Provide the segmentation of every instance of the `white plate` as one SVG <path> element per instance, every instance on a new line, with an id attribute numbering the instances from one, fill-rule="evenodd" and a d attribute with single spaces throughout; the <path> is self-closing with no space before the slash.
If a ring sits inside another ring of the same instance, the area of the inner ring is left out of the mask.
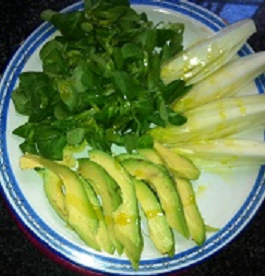
<path id="1" fill-rule="evenodd" d="M 62 220 L 58 218 L 46 199 L 40 179 L 33 171 L 22 172 L 19 168 L 18 161 L 21 154 L 18 147 L 20 139 L 12 135 L 12 130 L 25 121 L 24 117 L 20 116 L 15 112 L 13 104 L 10 98 L 12 91 L 16 87 L 18 75 L 23 71 L 41 71 L 41 65 L 38 55 L 40 49 L 45 42 L 55 36 L 55 30 L 49 24 L 45 23 L 30 36 L 16 53 L 6 70 L 1 82 L 0 99 L 0 175 L 1 189 L 11 208 L 19 221 L 39 243 L 66 262 L 86 270 L 124 275 L 152 275 L 181 270 L 197 263 L 219 250 L 238 234 L 246 225 L 254 215 L 264 199 L 265 192 L 264 177 L 265 167 L 248 168 L 242 171 L 232 170 L 228 173 L 216 174 L 203 172 L 200 178 L 194 182 L 199 207 L 207 224 L 222 228 L 219 232 L 207 236 L 207 242 L 201 247 L 197 247 L 192 241 L 188 241 L 176 234 L 176 253 L 174 258 L 161 257 L 156 251 L 148 237 L 145 238 L 145 245 L 140 264 L 139 271 L 135 272 L 125 256 L 113 256 L 103 253 L 97 253 L 89 248 L 79 239 L 77 235 L 66 227 Z M 155 1 L 131 1 L 138 12 L 146 12 L 150 19 L 156 22 L 162 21 L 184 22 L 186 27 L 184 43 L 185 47 L 219 30 L 225 26 L 224 22 L 218 17 L 207 10 L 185 1 L 178 1 L 174 4 L 167 1 L 160 2 Z M 252 86 L 256 88 L 257 93 L 263 93 L 265 81 L 260 77 Z M 82 3 L 77 3 L 65 9 L 65 11 L 77 10 L 82 8 Z M 254 139 L 263 140 L 263 128 L 259 132 L 252 134 Z M 249 46 L 244 46 L 239 55 L 246 55 L 252 52 Z M 142 230 L 147 233 L 146 229 Z"/>

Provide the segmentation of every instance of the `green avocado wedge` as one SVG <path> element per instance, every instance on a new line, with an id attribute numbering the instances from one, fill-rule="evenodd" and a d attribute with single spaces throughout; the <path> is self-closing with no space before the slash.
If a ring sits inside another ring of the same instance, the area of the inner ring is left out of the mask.
<path id="1" fill-rule="evenodd" d="M 126 153 L 122 153 L 120 154 L 115 156 L 115 159 L 119 161 L 117 162 L 121 162 L 127 159 L 145 159 L 145 157 L 140 155 L 141 154 L 132 154 Z"/>
<path id="2" fill-rule="evenodd" d="M 139 265 L 139 262 L 143 248 L 143 239 L 140 227 L 140 219 L 138 207 L 138 203 L 136 197 L 136 193 L 134 184 L 131 177 L 121 164 L 112 156 L 100 150 L 93 150 L 89 152 L 91 160 L 97 163 L 104 168 L 107 172 L 115 181 L 119 185 L 121 192 L 122 202 L 118 209 L 113 213 L 114 225 L 115 236 L 124 247 L 125 252 L 131 262 L 133 267 L 137 270 Z"/>
<path id="3" fill-rule="evenodd" d="M 59 164 L 53 161 L 34 155 L 26 154 L 20 158 L 20 165 L 21 169 L 46 168 L 57 174 L 63 183 L 65 190 L 65 199 L 66 207 L 68 211 L 68 224 L 79 236 L 86 244 L 97 251 L 101 251 L 101 249 L 95 238 L 98 228 L 99 222 L 95 211 L 92 205 L 89 201 L 85 190 L 81 181 L 77 174 L 68 167 L 64 165 Z"/>
<path id="4" fill-rule="evenodd" d="M 187 223 L 190 234 L 195 243 L 200 246 L 204 244 L 206 237 L 206 233 L 204 221 L 201 214 L 197 204 L 195 194 L 191 183 L 188 179 L 175 178 L 176 184 L 176 186 L 182 202 L 184 213 Z"/>
<path id="5" fill-rule="evenodd" d="M 150 160 L 149 161 L 154 163 L 155 164 L 164 166 L 164 163 L 162 159 L 157 152 L 153 149 L 139 149 L 137 150 L 140 155 L 145 157 L 146 160 Z"/>
<path id="6" fill-rule="evenodd" d="M 148 183 L 155 191 L 161 203 L 162 208 L 165 213 L 169 226 L 187 238 L 189 237 L 189 233 L 184 214 L 181 201 L 177 192 L 174 181 L 168 173 L 164 168 L 149 161 L 145 160 L 127 159 L 122 162 L 122 164 L 128 172 L 138 180 L 142 180 Z"/>
<path id="7" fill-rule="evenodd" d="M 138 152 L 144 156 L 150 161 L 158 165 L 164 166 L 172 175 L 172 177 L 175 181 L 176 186 L 182 205 L 187 224 L 191 237 L 197 245 L 201 245 L 204 243 L 206 236 L 206 231 L 203 218 L 198 207 L 193 189 L 192 184 L 188 179 L 179 178 L 175 176 L 171 169 L 165 165 L 168 164 L 161 158 L 155 150 L 149 149 L 144 149 Z"/>
<path id="8" fill-rule="evenodd" d="M 44 188 L 45 194 L 48 200 L 52 207 L 60 218 L 64 221 L 67 222 L 68 218 L 68 211 L 65 200 L 65 196 L 62 191 L 63 187 L 63 183 L 59 176 L 50 170 L 46 169 L 41 169 L 39 173 L 39 174 L 43 179 Z"/>
<path id="9" fill-rule="evenodd" d="M 118 186 L 115 182 L 101 166 L 87 158 L 77 158 L 78 166 L 77 170 L 80 175 L 92 185 L 95 191 L 101 198 L 102 202 L 102 206 L 104 214 L 104 219 L 108 229 L 110 237 L 119 255 L 121 255 L 123 251 L 123 246 L 118 240 L 115 236 L 114 229 L 114 223 L 112 215 L 114 211 L 118 208 L 121 203 L 121 198 L 117 191 L 116 186 Z"/>
<path id="10" fill-rule="evenodd" d="M 99 221 L 99 224 L 97 232 L 95 237 L 101 249 L 110 254 L 114 254 L 115 248 L 111 240 L 108 230 L 107 225 L 105 221 L 103 211 L 99 201 L 95 192 L 89 182 L 88 182 L 81 177 L 80 176 L 80 180 L 82 183 L 86 192 L 88 199 L 92 205 L 95 212 Z"/>
<path id="11" fill-rule="evenodd" d="M 185 158 L 172 151 L 159 143 L 155 141 L 154 146 L 155 149 L 162 159 L 166 168 L 170 170 L 171 173 L 178 177 L 184 178 L 192 180 L 198 179 L 200 175 L 200 171 L 199 170 L 192 162 Z"/>
<path id="12" fill-rule="evenodd" d="M 162 255 L 169 254 L 170 256 L 174 255 L 175 247 L 174 236 L 172 230 L 169 226 L 160 204 L 157 198 L 154 193 L 149 187 L 148 185 L 141 181 L 135 179 L 134 182 L 135 185 L 137 198 L 147 220 L 148 227 L 150 238 L 156 248 Z"/>

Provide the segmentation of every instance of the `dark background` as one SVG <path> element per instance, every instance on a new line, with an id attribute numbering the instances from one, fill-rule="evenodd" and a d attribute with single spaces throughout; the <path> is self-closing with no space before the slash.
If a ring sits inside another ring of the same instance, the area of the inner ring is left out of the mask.
<path id="1" fill-rule="evenodd" d="M 222 250 L 197 266 L 192 268 L 184 273 L 184 276 L 225 276 L 231 275 L 242 276 L 260 276 L 265 275 L 265 204 L 263 204 L 254 218 L 241 234 Z M 55 263 L 48 258 L 36 248 L 32 244 L 19 229 L 5 205 L 0 195 L 0 275 L 7 276 L 58 276 L 64 275 L 66 276 L 77 275 L 77 274 Z M 20 43 L 37 27 L 41 24 L 39 17 L 41 11 L 48 8 L 59 10 L 76 1 L 72 0 L 42 0 L 38 1 L 30 0 L 15 0 L 8 2 L 4 0 L 0 0 L 0 74 L 2 74 L 9 60 L 18 48 Z M 209 9 L 221 16 L 230 23 L 248 17 L 252 17 L 256 23 L 258 31 L 249 41 L 254 50 L 259 51 L 265 50 L 265 7 L 264 0 L 256 1 L 203 1 L 192 1 Z"/>

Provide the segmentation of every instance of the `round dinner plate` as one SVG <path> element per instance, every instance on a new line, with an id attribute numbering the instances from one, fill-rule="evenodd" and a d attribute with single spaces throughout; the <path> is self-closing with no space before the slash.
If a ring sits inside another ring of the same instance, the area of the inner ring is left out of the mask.
<path id="1" fill-rule="evenodd" d="M 41 180 L 34 171 L 22 171 L 19 167 L 19 159 L 21 155 L 19 148 L 20 139 L 12 135 L 12 131 L 19 125 L 25 122 L 25 118 L 16 113 L 11 98 L 12 92 L 17 85 L 19 74 L 24 71 L 41 71 L 39 52 L 44 43 L 58 34 L 50 24 L 44 23 L 24 42 L 9 64 L 2 78 L 0 90 L 0 173 L 1 191 L 19 223 L 47 250 L 67 263 L 86 271 L 93 271 L 101 273 L 119 275 L 152 275 L 180 271 L 200 262 L 219 250 L 234 238 L 242 230 L 255 214 L 264 199 L 265 193 L 264 176 L 265 166 L 240 169 L 228 168 L 216 173 L 203 171 L 199 179 L 193 182 L 199 207 L 206 223 L 220 229 L 217 233 L 207 234 L 207 240 L 203 246 L 196 246 L 194 242 L 183 238 L 175 232 L 176 246 L 176 253 L 172 259 L 158 254 L 148 236 L 146 226 L 142 225 L 145 238 L 145 244 L 138 271 L 134 271 L 126 257 L 96 252 L 86 246 L 73 231 L 71 231 L 57 215 L 49 204 L 44 192 Z M 157 23 L 161 21 L 180 22 L 185 23 L 184 43 L 185 47 L 197 42 L 226 26 L 222 19 L 207 10 L 185 1 L 135 1 L 130 1 L 137 12 L 146 12 L 149 18 Z M 247 88 L 262 94 L 265 89 L 264 77 L 260 77 Z M 264 129 L 249 134 L 253 139 L 264 140 Z M 64 12 L 82 9 L 84 5 L 80 2 L 65 9 Z M 240 52 L 241 57 L 252 53 L 251 47 L 245 45 Z"/>

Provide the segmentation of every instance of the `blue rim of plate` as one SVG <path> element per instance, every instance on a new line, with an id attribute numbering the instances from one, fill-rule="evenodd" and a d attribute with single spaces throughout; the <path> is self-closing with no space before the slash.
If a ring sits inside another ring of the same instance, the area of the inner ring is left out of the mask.
<path id="1" fill-rule="evenodd" d="M 17 219 L 37 240 L 40 244 L 49 249 L 52 253 L 68 262 L 87 270 L 114 275 L 155 275 L 183 270 L 204 260 L 230 242 L 250 221 L 262 203 L 265 196 L 265 166 L 261 166 L 255 182 L 251 191 L 244 203 L 238 211 L 225 227 L 208 239 L 205 244 L 201 247 L 196 246 L 183 252 L 176 254 L 173 259 L 164 257 L 148 260 L 143 260 L 140 262 L 139 271 L 135 272 L 127 260 L 116 258 L 111 256 L 107 257 L 80 246 L 74 244 L 58 234 L 45 223 L 36 213 L 27 201 L 22 192 L 13 172 L 8 154 L 7 143 L 6 128 L 9 105 L 11 100 L 10 98 L 20 73 L 23 69 L 27 61 L 39 46 L 49 39 L 51 35 L 56 31 L 49 23 L 43 23 L 36 31 L 32 33 L 15 54 L 7 67 L 0 84 L 0 190 L 8 203 Z M 188 16 L 200 22 L 207 27 L 215 32 L 226 26 L 223 20 L 211 12 L 201 7 L 186 1 L 159 1 L 153 0 L 140 1 L 134 0 L 130 2 L 134 5 L 142 5 L 162 8 Z M 264 75 L 255 80 L 259 93 L 264 93 L 265 89 Z M 62 11 L 66 12 L 83 9 L 83 3 L 79 2 L 70 6 Z M 242 56 L 254 53 L 248 45 L 244 45 L 238 54 Z M 85 262 L 79 261 L 86 257 Z"/>

